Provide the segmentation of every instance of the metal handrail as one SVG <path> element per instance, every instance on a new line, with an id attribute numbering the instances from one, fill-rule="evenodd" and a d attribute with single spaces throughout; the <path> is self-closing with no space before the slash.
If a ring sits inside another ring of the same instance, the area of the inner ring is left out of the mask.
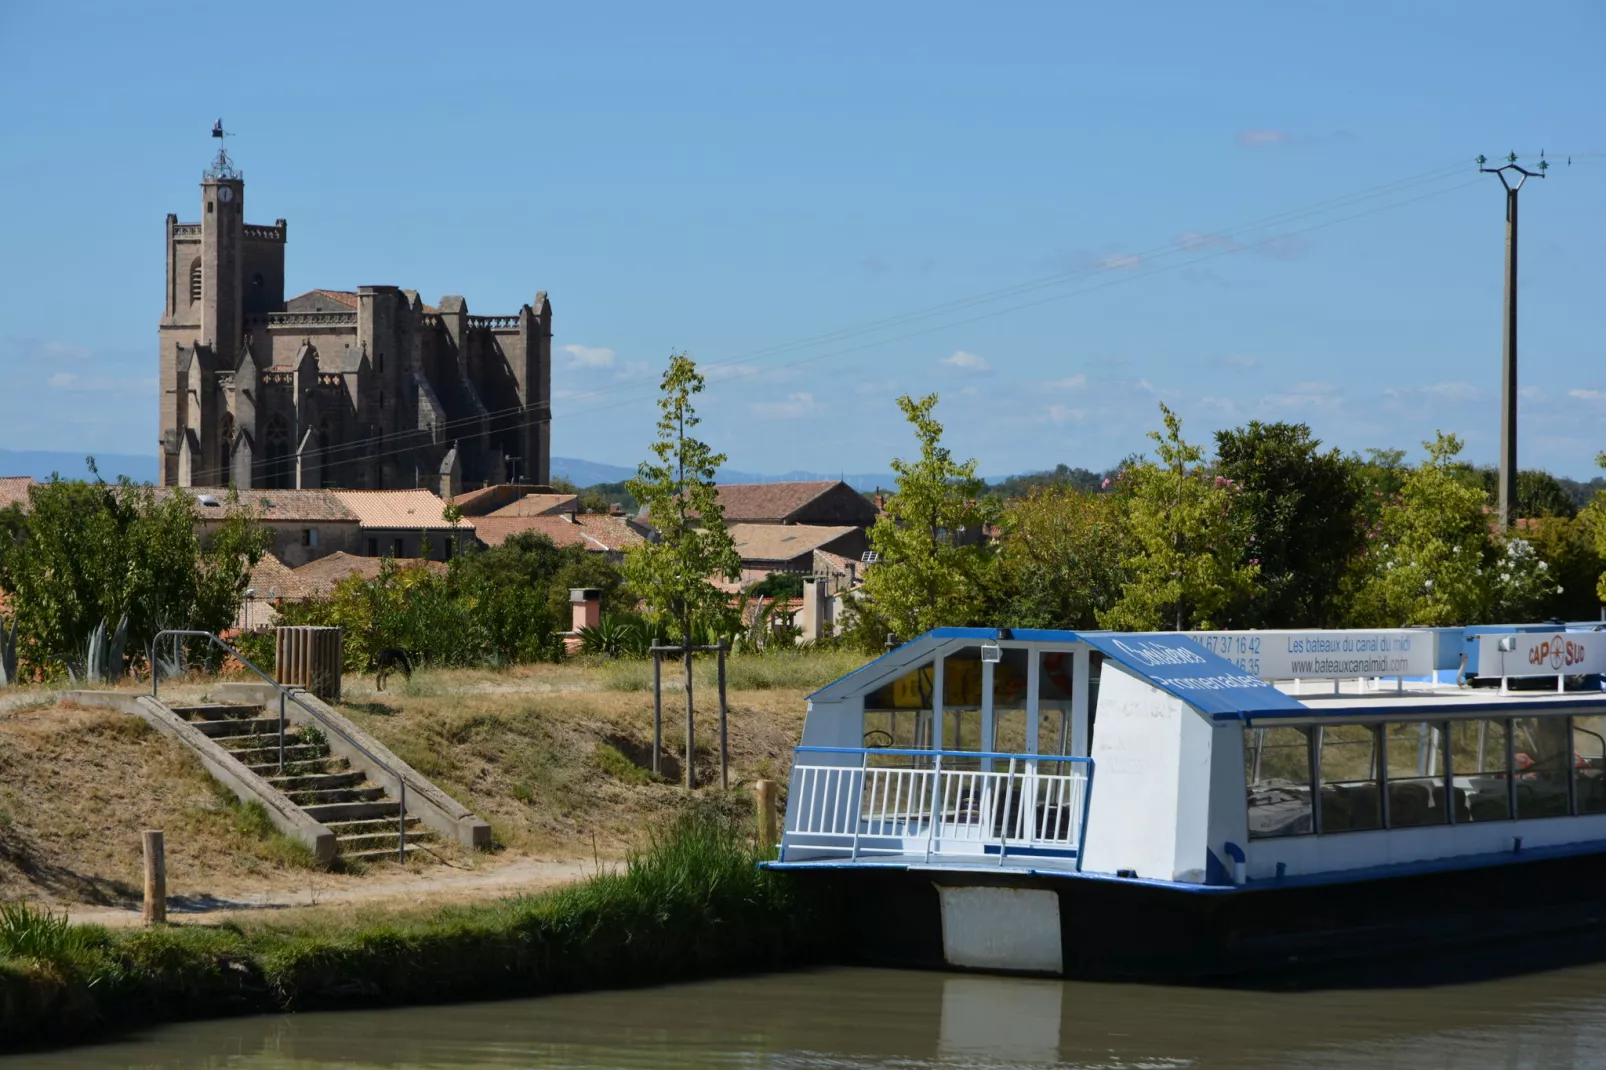
<path id="1" fill-rule="evenodd" d="M 406 783 L 403 777 L 338 724 L 330 720 L 320 711 L 302 701 L 296 692 L 305 689 L 281 683 L 258 667 L 231 645 L 212 632 L 170 629 L 158 632 L 151 642 L 150 661 L 152 680 L 151 698 L 158 699 L 158 682 L 161 674 L 156 654 L 158 644 L 165 637 L 187 637 L 204 638 L 234 657 L 277 691 L 279 698 L 279 773 L 283 776 L 285 765 L 286 701 L 294 702 L 323 726 L 334 731 L 397 782 L 399 797 L 398 838 L 398 859 L 404 862 L 406 846 Z"/>

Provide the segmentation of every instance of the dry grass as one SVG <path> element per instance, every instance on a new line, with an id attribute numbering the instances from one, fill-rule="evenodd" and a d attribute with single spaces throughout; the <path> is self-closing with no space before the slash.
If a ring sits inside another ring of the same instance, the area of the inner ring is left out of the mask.
<path id="1" fill-rule="evenodd" d="M 685 736 L 684 692 L 666 678 L 662 779 L 651 776 L 652 692 L 613 689 L 610 666 L 565 665 L 527 666 L 504 673 L 445 670 L 418 672 L 412 681 L 382 693 L 348 675 L 345 685 L 345 711 L 398 755 L 491 824 L 497 844 L 511 851 L 560 858 L 590 858 L 593 848 L 604 857 L 619 857 L 653 819 L 675 808 L 681 802 Z M 784 774 L 801 731 L 805 705 L 803 688 L 729 690 L 729 736 L 733 787 Z M 711 686 L 696 689 L 696 777 L 702 786 L 719 782 L 717 696 Z"/>
<path id="2" fill-rule="evenodd" d="M 62 704 L 42 708 L 19 707 L 0 715 L 0 899 L 15 896 L 112 905 L 136 904 L 142 891 L 141 829 L 164 829 L 170 886 L 179 894 L 199 894 L 289 870 L 303 871 L 311 855 L 273 831 L 263 813 L 244 807 L 224 792 L 180 746 L 154 733 L 144 721 L 129 715 Z"/>

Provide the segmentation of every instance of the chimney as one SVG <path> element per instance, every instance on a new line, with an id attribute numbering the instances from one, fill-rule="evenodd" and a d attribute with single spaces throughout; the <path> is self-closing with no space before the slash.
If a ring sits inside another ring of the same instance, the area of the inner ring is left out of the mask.
<path id="1" fill-rule="evenodd" d="M 878 490 L 873 501 L 878 512 L 885 510 L 885 496 Z"/>
<path id="2" fill-rule="evenodd" d="M 600 622 L 600 588 L 578 588 L 569 590 L 572 610 L 572 631 L 577 632 L 583 628 L 596 628 Z"/>

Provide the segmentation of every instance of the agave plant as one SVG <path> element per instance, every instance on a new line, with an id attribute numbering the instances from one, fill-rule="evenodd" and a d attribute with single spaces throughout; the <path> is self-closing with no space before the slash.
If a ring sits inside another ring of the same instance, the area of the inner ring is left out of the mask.
<path id="1" fill-rule="evenodd" d="M 108 631 L 107 622 L 103 619 L 89 635 L 84 645 L 82 657 L 68 663 L 68 674 L 75 683 L 81 678 L 89 682 L 115 683 L 124 673 L 123 661 L 128 631 L 128 618 L 125 614 L 115 629 Z"/>
<path id="2" fill-rule="evenodd" d="M 17 622 L 14 617 L 8 630 L 4 621 L 0 621 L 0 688 L 17 681 Z"/>

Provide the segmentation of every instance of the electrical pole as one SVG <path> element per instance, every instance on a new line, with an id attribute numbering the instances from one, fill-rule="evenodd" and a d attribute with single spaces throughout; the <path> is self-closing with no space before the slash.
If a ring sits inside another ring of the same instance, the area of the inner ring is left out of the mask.
<path id="1" fill-rule="evenodd" d="M 1510 529 L 1516 518 L 1517 480 L 1517 419 L 1518 385 L 1517 360 L 1518 216 L 1519 192 L 1526 180 L 1532 177 L 1543 178 L 1548 166 L 1541 153 L 1537 171 L 1531 171 L 1517 164 L 1516 153 L 1509 154 L 1505 165 L 1494 168 L 1484 166 L 1488 159 L 1480 155 L 1477 159 L 1480 172 L 1496 174 L 1506 191 L 1506 280 L 1504 310 L 1499 485 L 1499 516 L 1502 529 Z M 1506 177 L 1509 171 L 1519 176 L 1514 183 Z"/>

